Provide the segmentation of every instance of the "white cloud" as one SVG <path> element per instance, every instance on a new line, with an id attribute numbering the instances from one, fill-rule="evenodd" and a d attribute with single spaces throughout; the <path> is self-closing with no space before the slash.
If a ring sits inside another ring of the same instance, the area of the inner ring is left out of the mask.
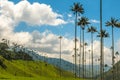
<path id="1" fill-rule="evenodd" d="M 120 55 L 120 37 L 117 42 L 114 44 L 116 45 L 115 48 L 115 54 L 118 50 L 119 54 Z M 120 56 L 119 55 L 118 58 L 117 56 L 115 60 L 117 61 L 117 59 L 120 60 Z"/>
<path id="2" fill-rule="evenodd" d="M 10 41 L 18 43 L 19 41 L 19 44 L 26 44 L 32 40 L 34 39 L 32 38 L 34 38 L 32 34 L 28 32 L 14 32 L 15 27 L 17 27 L 17 26 L 20 22 L 24 22 L 29 24 L 30 25 L 49 25 L 56 26 L 61 24 L 65 24 L 66 22 L 61 18 L 63 18 L 62 15 L 59 14 L 55 12 L 54 13 L 50 5 L 42 4 L 36 2 L 32 4 L 27 1 L 28 0 L 20 1 L 19 3 L 15 4 L 13 2 L 6 0 L 1 0 L 0 3 L 0 22 L 1 20 L 0 25 L 0 38 L 2 38 L 9 39 Z M 47 40 L 51 38 L 49 37 L 48 37 Z M 53 35 L 48 35 L 51 36 Z M 38 41 L 40 40 L 35 40 Z M 44 39 L 43 40 L 44 42 Z"/>
<path id="3" fill-rule="evenodd" d="M 60 41 L 58 37 L 59 37 L 59 36 L 52 33 L 53 32 L 46 31 L 42 33 L 38 32 L 39 31 L 36 31 L 32 32 L 33 39 L 32 43 L 31 41 L 29 45 L 28 43 L 28 46 L 32 46 L 33 49 L 34 47 L 38 50 L 47 52 L 48 53 L 53 53 L 51 54 L 59 53 L 59 51 L 60 45 L 59 47 L 60 43 L 59 44 Z M 70 45 L 73 45 L 73 41 L 64 37 L 63 36 L 62 43 L 62 53 L 65 54 L 69 54 L 70 50 L 74 49 L 72 48 L 74 47 Z"/>
<path id="4" fill-rule="evenodd" d="M 71 23 L 74 24 L 74 20 L 73 19 L 69 19 L 68 18 L 67 23 Z"/>
<path id="5" fill-rule="evenodd" d="M 6 1 L 2 0 L 1 3 L 1 13 L 9 17 L 17 23 L 24 21 L 25 22 L 29 24 L 36 25 L 40 25 L 38 26 L 43 25 L 47 25 L 56 26 L 62 24 L 66 24 L 66 22 L 62 19 L 62 15 L 59 14 L 55 12 L 54 13 L 50 5 L 43 4 L 37 3 L 39 2 L 35 2 L 32 4 L 30 3 L 26 0 L 18 2 L 20 3 L 14 4 L 14 3 L 10 1 Z"/>
<path id="6" fill-rule="evenodd" d="M 94 57 L 93 61 L 94 59 L 94 64 L 97 64 L 95 60 L 98 59 L 96 60 L 100 59 L 100 41 L 98 41 L 94 40 L 93 45 L 94 45 L 93 50 L 93 59 Z M 110 52 L 111 54 L 111 50 L 108 48 L 104 46 L 104 63 L 110 65 L 111 65 L 111 60 L 112 62 L 111 56 Z M 89 55 L 91 56 L 91 53 L 89 54 L 89 50 L 91 50 L 91 44 L 89 42 L 89 44 L 86 48 L 87 53 L 86 54 L 87 56 L 86 57 L 87 61 L 86 59 L 88 65 L 89 61 Z M 91 63 L 91 58 L 90 61 Z"/>
<path id="7" fill-rule="evenodd" d="M 68 14 L 68 17 L 71 18 L 72 16 L 72 14 Z"/>
<path id="8" fill-rule="evenodd" d="M 90 22 L 93 23 L 100 23 L 100 21 L 99 20 L 91 19 Z"/>
<path id="9" fill-rule="evenodd" d="M 65 24 L 66 22 L 62 19 L 62 15 L 61 15 L 57 13 L 53 12 L 52 7 L 51 9 L 50 5 L 42 4 L 35 2 L 37 3 L 30 4 L 27 0 L 23 1 L 18 2 L 20 3 L 14 4 L 14 3 L 7 0 L 2 0 L 1 2 L 0 17 L 0 38 L 5 38 L 13 42 L 15 42 L 24 45 L 29 48 L 32 48 L 41 52 L 49 54 L 50 57 L 58 57 L 59 55 L 59 49 L 60 45 L 58 37 L 60 36 L 56 35 L 49 31 L 46 31 L 42 33 L 37 31 L 33 31 L 32 33 L 26 32 L 14 32 L 14 30 L 17 24 L 18 24 L 22 21 L 29 24 L 30 25 L 49 25 L 56 26 L 61 24 Z M 72 39 L 69 39 L 65 37 L 63 37 L 62 42 L 62 56 L 64 59 L 72 62 L 72 56 L 74 53 L 73 49 L 74 47 L 74 43 Z M 100 55 L 100 49 L 99 51 L 100 46 L 99 41 L 94 41 L 94 58 L 99 57 Z M 106 55 L 105 62 L 107 63 L 111 63 L 110 51 L 106 46 L 105 48 L 105 57 Z M 97 23 L 99 23 L 95 20 L 94 20 L 91 22 Z M 90 44 L 87 48 L 87 50 L 91 48 Z M 89 61 L 88 54 L 87 56 L 87 61 Z M 77 49 L 79 46 L 79 42 L 76 44 L 78 44 Z M 70 15 L 69 16 L 70 18 Z"/>
<path id="10" fill-rule="evenodd" d="M 59 58 L 59 53 L 60 49 L 59 49 L 60 47 L 59 38 L 58 38 L 59 36 L 52 33 L 53 32 L 47 31 L 43 33 L 39 33 L 38 31 L 34 31 L 32 34 L 34 40 L 28 44 L 27 48 L 28 47 L 29 47 L 44 53 L 46 53 L 50 56 L 48 57 L 55 57 Z M 72 56 L 74 53 L 74 49 L 73 51 L 74 45 L 74 43 L 72 39 L 69 39 L 65 37 L 63 37 L 62 40 L 62 58 L 68 61 L 72 61 L 70 62 L 74 61 L 72 60 Z M 93 44 L 94 44 L 94 62 L 96 65 L 95 59 L 98 59 L 100 56 L 100 42 L 95 40 Z M 111 60 L 112 62 L 111 57 L 111 53 L 110 49 L 104 46 L 104 51 L 105 61 L 104 59 L 105 63 L 106 64 L 111 65 Z M 89 55 L 88 50 L 91 49 L 91 45 L 88 45 L 86 49 L 87 53 L 86 60 L 87 58 L 87 65 L 89 62 Z M 79 49 L 79 42 L 77 42 L 77 48 Z M 79 53 L 79 50 L 78 51 L 77 53 Z"/>
<path id="11" fill-rule="evenodd" d="M 118 49 L 116 50 L 120 52 L 120 39 L 119 39 L 116 44 L 118 46 L 114 47 Z"/>

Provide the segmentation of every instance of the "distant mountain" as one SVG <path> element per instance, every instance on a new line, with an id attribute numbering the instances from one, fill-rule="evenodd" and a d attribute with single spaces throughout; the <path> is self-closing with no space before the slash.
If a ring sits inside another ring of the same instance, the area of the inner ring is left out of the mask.
<path id="1" fill-rule="evenodd" d="M 60 64 L 60 59 L 56 58 L 49 58 L 45 56 L 40 55 L 39 52 L 29 49 L 25 48 L 18 47 L 13 50 L 16 52 L 20 52 L 21 51 L 27 54 L 32 57 L 33 60 L 38 61 L 39 61 L 39 60 L 53 65 L 60 68 L 61 67 L 61 69 L 69 71 L 73 73 L 74 73 L 74 68 L 75 64 L 72 63 L 65 60 L 61 59 L 61 66 Z M 86 65 L 86 74 L 85 72 L 86 76 L 87 77 L 91 77 L 91 69 L 92 69 L 90 65 Z M 99 68 L 98 70 L 99 66 L 97 65 L 92 66 L 94 67 L 94 77 L 98 76 L 99 74 Z M 79 75 L 79 67 L 77 64 L 77 72 L 76 70 L 78 77 Z M 80 77 L 82 77 L 82 72 L 83 74 L 82 70 L 82 66 L 81 65 L 80 72 Z M 9 49 L 12 50 L 12 49 L 13 48 Z"/>
<path id="2" fill-rule="evenodd" d="M 33 56 L 31 57 L 35 60 L 40 60 L 48 63 L 60 68 L 60 67 L 64 70 L 70 71 L 74 73 L 74 68 L 75 64 L 72 63 L 65 60 L 61 59 L 61 66 L 60 63 L 60 59 L 56 58 L 49 58 L 41 55 L 37 52 L 29 49 L 25 49 L 26 54 L 27 53 L 31 56 Z M 89 65 L 86 65 L 86 77 L 91 77 L 91 69 L 92 69 L 90 64 L 90 68 Z M 99 74 L 99 68 L 98 70 L 99 66 L 100 65 L 95 65 L 93 66 L 94 68 L 94 77 L 98 76 Z M 79 75 L 79 67 L 77 64 L 77 75 Z M 82 67 L 81 65 L 80 71 L 80 75 L 82 78 Z"/>
<path id="3" fill-rule="evenodd" d="M 9 61 L 17 60 L 30 61 L 39 61 L 44 62 L 47 66 L 47 64 L 51 64 L 55 66 L 57 67 L 55 68 L 62 69 L 64 71 L 69 71 L 73 73 L 75 72 L 74 70 L 75 64 L 72 63 L 65 60 L 61 59 L 61 65 L 60 63 L 60 59 L 58 58 L 50 58 L 46 56 L 42 56 L 39 52 L 26 48 L 22 46 L 17 45 L 13 46 L 8 46 L 7 43 L 0 43 L 0 56 L 1 56 Z M 91 76 L 91 66 L 89 65 L 85 65 L 85 76 L 86 78 L 90 78 Z M 79 65 L 76 65 L 77 69 L 76 70 L 77 76 L 79 76 L 79 72 L 80 72 L 80 76 L 81 78 L 83 74 L 82 70 L 83 72 L 82 68 L 82 64 L 80 67 L 80 68 L 79 70 Z M 99 73 L 98 68 L 100 66 L 95 65 L 94 68 L 94 76 L 98 76 L 98 71 Z M 7 67 L 0 62 L 1 63 L 1 67 L 2 67 L 6 68 Z"/>

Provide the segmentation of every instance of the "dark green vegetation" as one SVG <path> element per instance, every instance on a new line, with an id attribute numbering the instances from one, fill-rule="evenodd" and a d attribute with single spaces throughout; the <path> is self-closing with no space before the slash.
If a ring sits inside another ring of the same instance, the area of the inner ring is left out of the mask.
<path id="1" fill-rule="evenodd" d="M 43 78 L 42 80 L 55 79 L 55 80 L 60 78 L 60 72 L 61 70 L 61 74 L 62 78 L 67 79 L 67 78 L 69 79 L 74 77 L 74 75 L 70 72 L 62 70 L 56 67 L 45 62 L 39 61 L 33 61 L 32 57 L 28 55 L 28 54 L 23 51 L 25 50 L 15 51 L 15 47 L 13 47 L 13 50 L 10 50 L 10 49 L 6 43 L 0 43 L 0 79 L 13 79 L 11 80 L 21 79 L 19 80 L 24 79 L 37 80 Z"/>
<path id="2" fill-rule="evenodd" d="M 22 49 L 19 51 L 18 52 L 14 51 L 15 47 L 13 47 L 13 51 L 12 49 L 11 51 L 8 45 L 9 44 L 4 43 L 0 43 L 0 55 L 6 59 L 9 60 L 21 60 L 19 59 L 24 60 L 32 60 L 32 57 L 25 53 Z"/>
<path id="3" fill-rule="evenodd" d="M 35 80 L 43 78 L 42 80 L 54 79 L 56 80 L 57 78 L 59 79 L 60 77 L 59 72 L 60 74 L 60 69 L 52 65 L 48 64 L 44 62 L 38 61 L 31 61 L 19 60 L 15 60 L 9 61 L 4 58 L 0 56 L 0 79 L 9 79 L 16 80 L 17 78 L 19 79 L 23 79 L 21 78 L 26 79 L 31 79 Z M 64 80 L 68 78 L 69 79 L 74 77 L 72 73 L 62 70 L 61 69 L 62 73 L 62 78 L 64 78 Z"/>

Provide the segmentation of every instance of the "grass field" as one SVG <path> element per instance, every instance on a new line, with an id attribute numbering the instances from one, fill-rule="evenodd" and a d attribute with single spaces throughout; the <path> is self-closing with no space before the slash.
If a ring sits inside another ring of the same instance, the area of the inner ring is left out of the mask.
<path id="1" fill-rule="evenodd" d="M 44 63 L 46 62 L 36 61 L 29 61 L 19 60 L 15 60 L 9 61 L 0 56 L 0 60 L 4 63 L 1 64 L 5 66 L 6 67 L 2 67 L 0 64 L 0 80 L 83 80 L 81 79 L 75 79 L 73 74 L 72 73 L 67 71 L 61 70 L 62 72 L 62 77 L 60 77 L 60 69 L 50 64 Z"/>
<path id="2" fill-rule="evenodd" d="M 7 78 L 5 78 L 3 77 L 3 78 L 0 78 L 0 80 L 83 80 L 83 79 L 75 79 L 75 78 L 53 78 L 52 77 L 50 78 L 50 77 L 7 77 Z M 84 79 L 85 80 L 85 79 Z"/>

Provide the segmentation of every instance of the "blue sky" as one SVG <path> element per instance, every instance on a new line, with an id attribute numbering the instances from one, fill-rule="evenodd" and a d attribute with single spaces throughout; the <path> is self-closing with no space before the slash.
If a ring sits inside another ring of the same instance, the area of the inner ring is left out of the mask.
<path id="1" fill-rule="evenodd" d="M 99 15 L 99 0 L 29 0 L 25 1 L 21 0 L 0 0 L 1 3 L 2 1 L 0 12 L 0 18 L 1 22 L 0 27 L 0 34 L 4 34 L 5 35 L 1 35 L 0 38 L 7 38 L 12 41 L 17 41 L 15 42 L 20 43 L 25 45 L 30 48 L 32 48 L 41 52 L 52 53 L 59 53 L 59 48 L 58 50 L 59 45 L 59 41 L 58 36 L 62 35 L 64 37 L 62 46 L 63 48 L 63 53 L 66 54 L 70 54 L 68 55 L 63 55 L 66 57 L 63 59 L 67 59 L 70 58 L 69 60 L 71 59 L 70 57 L 73 53 L 72 54 L 70 53 L 72 49 L 72 53 L 73 52 L 74 42 L 73 44 L 74 34 L 74 15 L 70 10 L 70 9 L 74 2 L 79 2 L 82 4 L 85 11 L 85 12 L 82 16 L 88 17 L 91 23 L 89 26 L 92 26 L 90 25 L 97 27 L 97 30 L 99 30 L 99 20 L 100 22 Z M 109 28 L 105 27 L 105 23 L 108 19 L 109 21 L 111 17 L 115 17 L 116 19 L 120 19 L 120 12 L 119 10 L 120 0 L 103 0 L 103 29 L 106 29 L 110 34 L 110 36 L 109 38 L 105 39 L 105 43 L 104 41 L 105 46 L 105 50 L 107 54 L 105 55 L 109 57 L 110 51 L 109 49 L 111 45 L 111 33 L 110 33 L 111 29 L 109 26 Z M 116 44 L 120 44 L 120 41 L 118 42 L 120 39 L 120 38 L 118 34 L 120 34 L 120 30 L 116 28 L 115 29 L 115 42 L 116 50 L 118 46 L 118 50 L 119 49 L 119 45 Z M 96 38 L 97 33 L 96 35 L 95 33 L 94 38 L 96 40 L 94 44 L 95 46 L 95 53 L 98 53 L 94 56 L 99 56 L 99 38 Z M 90 35 L 85 30 L 85 42 L 88 42 L 90 45 Z M 78 39 L 79 37 L 79 26 L 78 28 Z M 109 61 L 109 59 L 110 58 L 105 58 L 108 59 L 108 60 L 105 61 Z M 54 57 L 56 57 L 56 55 L 51 56 Z M 90 46 L 89 44 L 88 48 L 90 48 Z"/>
<path id="2" fill-rule="evenodd" d="M 54 11 L 58 13 L 63 15 L 63 19 L 65 20 L 69 19 L 68 14 L 72 14 L 71 10 L 70 12 L 70 7 L 72 6 L 74 2 L 79 2 L 84 5 L 83 6 L 83 7 L 85 11 L 86 12 L 82 15 L 87 17 L 89 17 L 87 18 L 94 20 L 98 20 L 99 22 L 99 0 L 91 0 L 93 1 L 89 0 L 61 0 L 63 1 L 59 0 L 27 0 L 31 3 L 37 2 L 46 4 L 51 6 L 53 10 Z M 36 29 L 40 31 L 40 32 L 44 32 L 46 29 L 49 30 L 55 34 L 60 35 L 60 34 L 64 36 L 64 35 L 69 34 L 70 39 L 72 37 L 73 39 L 74 33 L 74 24 L 72 23 L 67 24 L 63 25 L 59 25 L 56 27 L 42 25 L 46 27 L 39 26 L 41 27 L 36 26 L 38 27 L 28 27 L 26 26 L 31 26 L 24 23 L 19 23 L 21 24 L 17 25 L 21 27 L 17 27 L 15 30 L 15 31 L 19 31 L 23 30 L 32 32 L 32 30 Z M 118 18 L 119 20 L 120 14 L 119 8 L 120 2 L 119 0 L 103 0 L 103 26 L 106 30 L 106 27 L 104 26 L 106 21 L 110 19 L 112 17 Z M 91 23 L 91 25 L 96 26 L 99 31 L 99 23 Z M 17 3 L 21 0 L 10 0 L 16 3 Z M 115 33 L 117 33 L 120 31 L 116 29 L 115 28 Z M 71 19 L 75 20 L 74 19 L 74 16 L 73 14 Z M 107 29 L 109 33 L 111 29 L 110 27 L 109 29 Z M 119 38 L 115 36 L 117 40 Z M 90 37 L 86 37 L 87 39 Z M 59 27 L 63 26 L 62 27 L 62 28 Z M 88 35 L 87 33 L 86 35 Z M 107 38 L 106 40 L 108 40 Z"/>

